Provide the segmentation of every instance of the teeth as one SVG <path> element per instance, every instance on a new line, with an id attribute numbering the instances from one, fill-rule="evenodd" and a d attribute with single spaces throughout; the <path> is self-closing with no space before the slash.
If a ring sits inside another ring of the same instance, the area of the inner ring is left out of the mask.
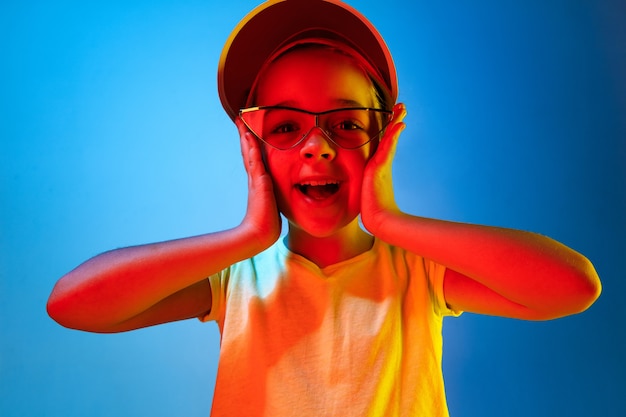
<path id="1" fill-rule="evenodd" d="M 300 185 L 305 186 L 317 186 L 334 185 L 338 184 L 338 181 L 328 180 L 323 180 L 317 181 L 313 180 L 311 181 L 307 181 L 300 184 Z"/>
<path id="2" fill-rule="evenodd" d="M 340 187 L 340 182 L 335 180 L 307 180 L 297 185 L 297 188 L 305 195 L 311 199 L 320 201 L 330 197 L 336 193 L 337 193 Z"/>

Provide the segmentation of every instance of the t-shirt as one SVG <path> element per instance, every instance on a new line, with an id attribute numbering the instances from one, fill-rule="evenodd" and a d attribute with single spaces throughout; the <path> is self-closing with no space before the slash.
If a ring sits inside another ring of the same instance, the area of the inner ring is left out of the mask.
<path id="1" fill-rule="evenodd" d="M 443 294 L 443 280 L 445 267 L 376 239 L 372 249 L 348 260 L 323 268 L 288 250 L 281 238 L 272 247 L 252 258 L 238 263 L 209 278 L 213 296 L 212 311 L 200 320 L 217 322 L 221 333 L 221 348 L 211 417 L 237 417 L 403 416 L 448 417 L 442 371 L 442 320 L 445 315 L 459 315 L 447 307 Z"/>

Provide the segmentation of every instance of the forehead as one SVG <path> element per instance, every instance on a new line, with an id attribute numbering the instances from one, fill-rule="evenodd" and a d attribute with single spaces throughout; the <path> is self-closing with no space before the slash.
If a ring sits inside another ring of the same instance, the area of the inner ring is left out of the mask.
<path id="1" fill-rule="evenodd" d="M 374 104 L 375 94 L 373 83 L 356 60 L 334 49 L 323 47 L 304 47 L 286 53 L 270 64 L 266 68 L 259 76 L 256 93 L 257 105 L 288 105 L 312 111 L 323 111 L 331 108 L 355 106 L 370 107 Z"/>

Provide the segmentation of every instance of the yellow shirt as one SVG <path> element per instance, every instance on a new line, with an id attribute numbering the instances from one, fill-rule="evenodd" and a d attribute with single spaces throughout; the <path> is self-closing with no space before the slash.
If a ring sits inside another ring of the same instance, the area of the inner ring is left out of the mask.
<path id="1" fill-rule="evenodd" d="M 213 309 L 202 321 L 217 320 L 221 333 L 221 350 L 212 411 L 212 417 L 241 417 L 403 416 L 448 417 L 441 366 L 442 346 L 442 321 L 444 316 L 459 314 L 448 309 L 443 296 L 444 267 L 377 240 L 371 250 L 356 257 L 322 269 L 306 259 L 289 251 L 280 240 L 268 250 L 250 259 L 239 263 L 209 278 L 213 294 Z"/>

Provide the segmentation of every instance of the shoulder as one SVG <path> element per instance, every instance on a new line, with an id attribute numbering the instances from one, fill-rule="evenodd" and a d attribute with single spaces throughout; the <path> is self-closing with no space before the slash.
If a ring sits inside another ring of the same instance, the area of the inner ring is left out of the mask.
<path id="1" fill-rule="evenodd" d="M 444 295 L 444 284 L 447 268 L 443 265 L 402 248 L 377 240 L 374 249 L 381 265 L 381 270 L 399 280 L 405 280 L 407 289 L 407 296 L 417 299 L 419 304 L 432 305 L 433 310 L 442 315 L 459 315 L 461 311 L 454 311 L 449 308 Z"/>
<path id="2" fill-rule="evenodd" d="M 400 247 L 389 244 L 376 238 L 372 251 L 380 264 L 398 273 L 405 273 L 411 275 L 426 273 L 433 268 L 436 264 L 426 259 L 419 255 Z"/>

